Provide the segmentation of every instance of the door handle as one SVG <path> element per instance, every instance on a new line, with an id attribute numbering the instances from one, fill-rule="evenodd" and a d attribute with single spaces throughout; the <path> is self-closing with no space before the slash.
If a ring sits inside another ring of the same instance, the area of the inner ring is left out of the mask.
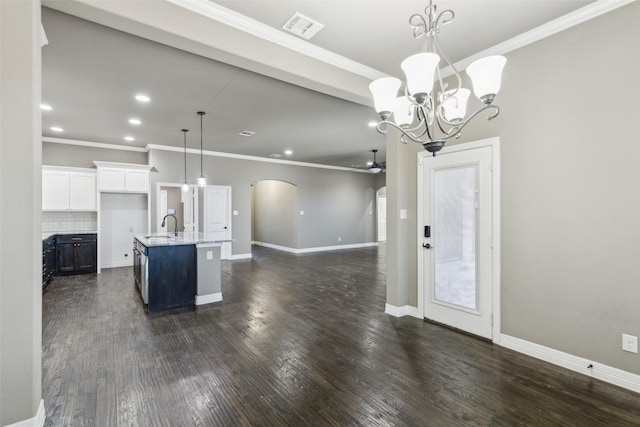
<path id="1" fill-rule="evenodd" d="M 430 249 L 435 248 L 429 243 L 425 243 L 427 244 L 423 244 L 422 247 L 426 249 Z"/>

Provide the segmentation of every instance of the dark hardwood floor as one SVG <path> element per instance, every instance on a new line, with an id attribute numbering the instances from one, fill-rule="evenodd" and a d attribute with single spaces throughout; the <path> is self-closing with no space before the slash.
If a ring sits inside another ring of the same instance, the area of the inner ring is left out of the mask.
<path id="1" fill-rule="evenodd" d="M 253 260 L 223 261 L 223 302 L 193 308 L 147 315 L 134 286 L 132 268 L 109 269 L 97 274 L 54 278 L 43 297 L 43 390 L 48 426 L 323 426 L 327 425 L 468 426 L 625 426 L 640 425 L 640 398 L 638 394 L 574 373 L 448 329 L 413 318 L 395 318 L 384 314 L 385 292 L 384 247 L 299 255 L 255 247 Z"/>

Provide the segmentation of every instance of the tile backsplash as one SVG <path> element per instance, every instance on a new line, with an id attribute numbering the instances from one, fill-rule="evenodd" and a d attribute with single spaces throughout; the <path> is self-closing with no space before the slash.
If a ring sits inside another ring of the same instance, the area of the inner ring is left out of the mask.
<path id="1" fill-rule="evenodd" d="M 42 231 L 45 232 L 83 231 L 97 231 L 97 212 L 42 212 Z"/>

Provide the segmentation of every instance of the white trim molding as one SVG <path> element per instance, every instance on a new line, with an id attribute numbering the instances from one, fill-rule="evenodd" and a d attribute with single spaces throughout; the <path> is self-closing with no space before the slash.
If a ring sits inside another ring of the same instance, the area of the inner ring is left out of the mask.
<path id="1" fill-rule="evenodd" d="M 62 144 L 82 146 L 95 148 L 110 149 L 126 151 L 143 152 L 148 152 L 150 148 L 146 147 L 135 147 L 116 144 L 112 144 L 95 142 L 78 140 L 65 139 L 61 138 L 47 137 L 43 136 L 42 141 L 44 142 Z"/>
<path id="2" fill-rule="evenodd" d="M 211 294 L 203 295 L 196 295 L 195 300 L 195 305 L 202 305 L 222 301 L 222 294 L 223 293 L 220 292 Z"/>
<path id="3" fill-rule="evenodd" d="M 237 154 L 204 150 L 201 154 L 208 156 L 237 159 L 261 162 L 283 164 L 297 166 L 327 169 L 370 174 L 368 170 L 329 165 L 279 159 Z M 184 148 L 173 146 L 151 144 L 147 145 L 147 150 L 155 150 L 175 152 L 183 154 L 184 152 Z M 200 155 L 200 149 L 187 148 L 186 152 L 189 154 Z"/>
<path id="4" fill-rule="evenodd" d="M 34 417 L 27 419 L 5 426 L 6 427 L 43 427 L 46 419 L 45 407 L 44 406 L 44 401 L 41 399 L 36 415 Z"/>
<path id="5" fill-rule="evenodd" d="M 229 257 L 228 260 L 237 260 L 248 259 L 252 259 L 252 254 L 250 253 L 245 253 L 243 254 L 234 254 Z"/>
<path id="6" fill-rule="evenodd" d="M 591 377 L 635 392 L 640 393 L 640 375 L 635 374 L 577 356 L 504 334 L 501 334 L 498 344 L 504 347 L 515 351 Z"/>
<path id="7" fill-rule="evenodd" d="M 474 61 L 483 57 L 491 55 L 503 55 L 541 40 L 604 14 L 631 3 L 636 0 L 598 0 L 583 7 L 512 38 L 457 62 L 453 66 L 458 70 L 463 70 Z M 447 67 L 443 72 L 443 78 L 453 74 L 451 68 Z"/>
<path id="8" fill-rule="evenodd" d="M 353 249 L 371 247 L 375 247 L 379 246 L 378 242 L 369 242 L 365 243 L 351 244 L 332 246 L 317 247 L 305 248 L 300 248 L 300 249 L 282 246 L 263 242 L 253 241 L 252 244 L 265 247 L 297 254 L 318 252 L 338 250 L 349 249 Z"/>
<path id="9" fill-rule="evenodd" d="M 418 307 L 408 305 L 400 306 L 394 306 L 387 303 L 385 306 L 385 313 L 392 316 L 396 317 L 400 317 L 409 316 L 417 318 L 422 319 L 422 317 L 419 312 Z"/>

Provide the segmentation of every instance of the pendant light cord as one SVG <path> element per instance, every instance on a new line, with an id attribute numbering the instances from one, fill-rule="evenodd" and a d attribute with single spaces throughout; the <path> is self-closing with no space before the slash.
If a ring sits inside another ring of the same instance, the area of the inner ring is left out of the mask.
<path id="1" fill-rule="evenodd" d="M 197 113 L 200 117 L 200 128 L 201 132 L 200 136 L 201 142 L 201 173 L 200 178 L 204 178 L 203 171 L 203 117 L 206 113 L 202 111 L 197 112 Z"/>
<path id="2" fill-rule="evenodd" d="M 187 167 L 186 163 L 186 153 L 187 155 L 186 148 L 186 134 L 188 131 L 188 129 L 182 129 L 182 131 L 184 135 L 184 173 L 185 183 L 187 183 L 186 168 Z"/>

